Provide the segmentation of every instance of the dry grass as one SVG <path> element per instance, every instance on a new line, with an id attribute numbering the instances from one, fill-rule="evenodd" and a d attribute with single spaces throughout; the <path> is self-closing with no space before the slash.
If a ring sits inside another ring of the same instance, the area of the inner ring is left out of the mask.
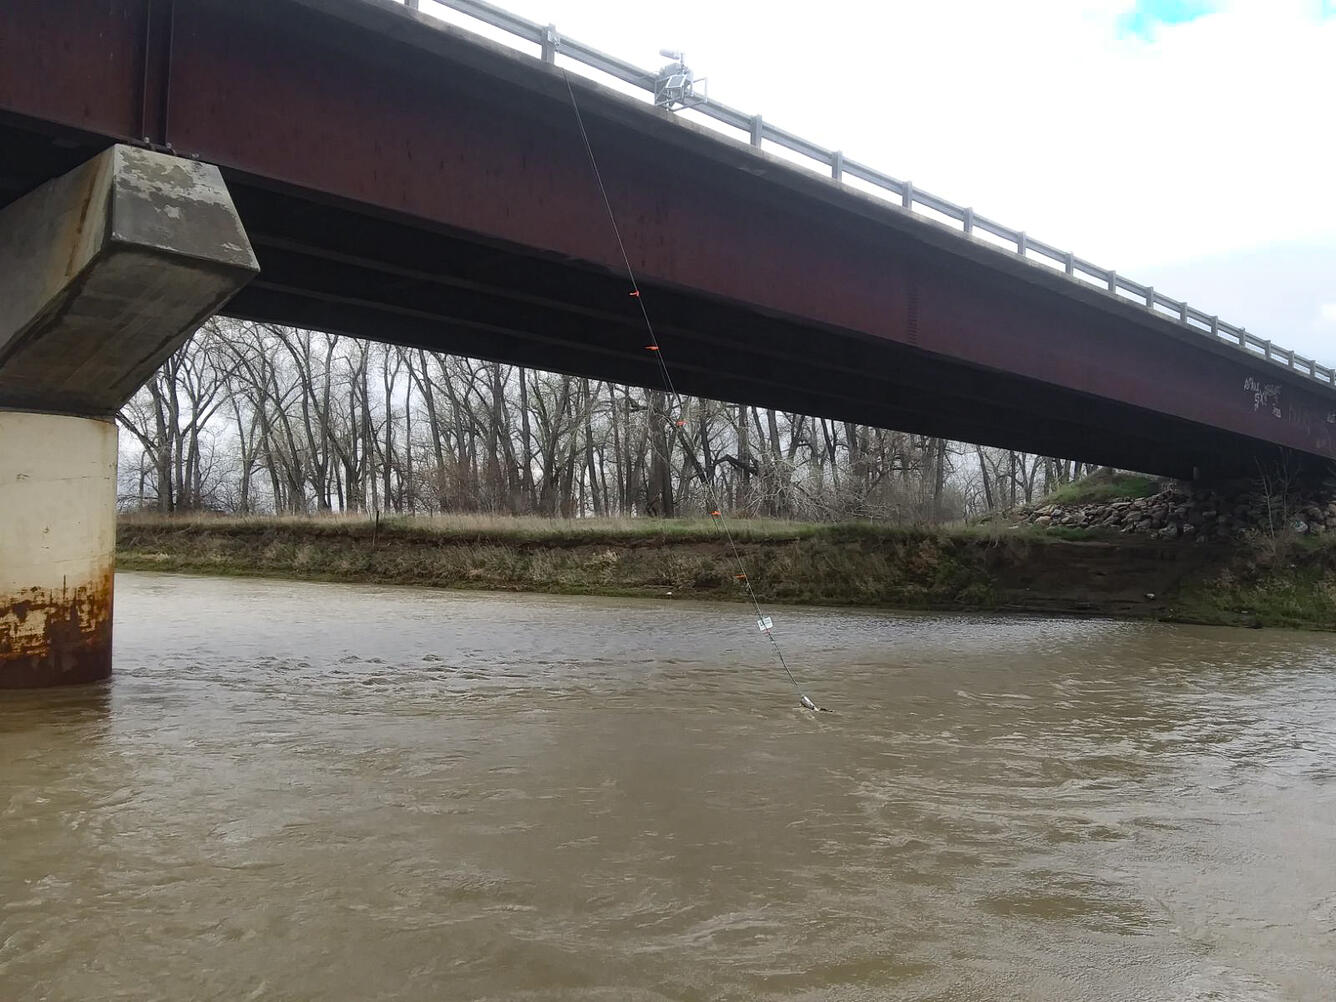
<path id="1" fill-rule="evenodd" d="M 668 519 L 613 517 L 568 519 L 525 516 L 470 514 L 383 516 L 378 521 L 366 513 L 346 514 L 237 516 L 233 515 L 132 513 L 120 516 L 121 526 L 147 529 L 190 530 L 241 534 L 279 529 L 308 531 L 316 534 L 360 536 L 371 533 L 426 535 L 448 540 L 485 538 L 489 539 L 542 542 L 616 540 L 711 540 L 722 537 L 723 524 L 708 518 Z M 827 525 L 776 519 L 728 519 L 726 529 L 735 539 L 780 541 L 803 538 L 833 528 Z M 864 523 L 843 523 L 843 528 Z M 869 532 L 875 528 L 873 523 L 866 523 Z"/>
<path id="2" fill-rule="evenodd" d="M 910 526 L 871 521 L 811 522 L 769 518 L 707 518 L 595 517 L 571 519 L 495 514 L 389 515 L 378 520 L 367 514 L 267 515 L 244 516 L 203 513 L 163 515 L 143 512 L 120 515 L 118 522 L 122 529 L 243 535 L 271 533 L 277 531 L 300 532 L 315 537 L 428 537 L 445 542 L 488 540 L 551 545 L 599 543 L 715 542 L 724 540 L 724 531 L 737 542 L 778 543 L 806 539 L 852 540 L 865 539 L 943 538 L 1044 541 L 1091 538 L 1094 534 L 1085 530 L 1048 531 L 1031 525 L 955 524 L 934 527 Z"/>
<path id="3" fill-rule="evenodd" d="M 1092 543 L 1089 532 L 1073 540 L 1032 527 L 956 526 L 934 531 L 867 522 L 823 524 L 757 519 L 728 523 L 754 586 L 766 602 L 942 609 L 1022 608 L 1032 611 L 1137 614 L 1122 593 L 1155 591 L 1170 602 L 1140 613 L 1197 622 L 1336 628 L 1336 541 L 1304 541 L 1289 561 L 1264 561 L 1258 554 L 1119 538 Z M 118 561 L 121 568 L 556 593 L 744 599 L 731 549 L 708 520 L 605 519 L 561 520 L 470 515 L 381 519 L 343 515 L 263 517 L 133 515 L 122 518 L 118 533 Z M 1146 588 L 1143 576 L 1182 566 L 1176 584 Z M 1183 552 L 1180 565 L 1167 553 L 1177 545 Z"/>
<path id="4" fill-rule="evenodd" d="M 381 519 L 343 516 L 260 518 L 136 515 L 121 519 L 118 534 L 119 564 L 125 569 L 154 569 L 549 592 L 693 596 L 744 599 L 732 548 L 711 520 L 599 519 L 560 520 L 469 515 Z M 772 600 L 804 603 L 939 606 L 988 604 L 984 548 L 972 539 L 872 523 L 819 524 L 757 519 L 732 521 L 727 525 L 755 587 Z"/>

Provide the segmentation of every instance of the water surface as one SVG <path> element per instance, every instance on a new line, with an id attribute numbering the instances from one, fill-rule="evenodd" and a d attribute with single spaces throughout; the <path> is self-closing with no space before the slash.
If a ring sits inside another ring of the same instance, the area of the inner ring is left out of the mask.
<path id="1" fill-rule="evenodd" d="M 117 578 L 117 675 L 109 687 L 0 697 L 0 1000 L 164 999 L 667 999 L 1144 1000 L 1324 1000 L 1336 997 L 1336 657 L 1331 636 L 1100 622 L 781 609 L 774 616 L 791 659 L 832 715 L 801 712 L 743 607 L 125 574 Z"/>

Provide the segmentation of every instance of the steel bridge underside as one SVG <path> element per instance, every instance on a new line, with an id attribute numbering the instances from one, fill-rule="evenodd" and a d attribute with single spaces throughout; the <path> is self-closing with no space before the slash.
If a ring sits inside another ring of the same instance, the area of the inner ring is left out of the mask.
<path id="1" fill-rule="evenodd" d="M 659 378 L 560 72 L 380 0 L 11 0 L 0 33 L 0 205 L 74 166 L 113 141 L 143 142 L 220 165 L 263 270 L 226 308 L 230 314 L 650 387 Z M 1110 296 L 576 78 L 574 89 L 667 362 L 681 392 L 1170 475 L 1247 475 L 1283 445 L 1316 462 L 1336 458 L 1336 392 Z M 1277 389 L 1261 403 L 1249 380 Z"/>

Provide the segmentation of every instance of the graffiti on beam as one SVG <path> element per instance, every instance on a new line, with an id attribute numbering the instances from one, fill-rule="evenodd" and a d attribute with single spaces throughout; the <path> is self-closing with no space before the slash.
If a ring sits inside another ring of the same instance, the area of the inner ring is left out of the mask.
<path id="1" fill-rule="evenodd" d="M 1254 376 L 1247 376 L 1244 381 L 1243 386 L 1244 390 L 1252 394 L 1254 411 L 1268 410 L 1277 418 L 1283 417 L 1280 402 L 1281 388 L 1279 384 L 1271 383 L 1263 383 Z"/>

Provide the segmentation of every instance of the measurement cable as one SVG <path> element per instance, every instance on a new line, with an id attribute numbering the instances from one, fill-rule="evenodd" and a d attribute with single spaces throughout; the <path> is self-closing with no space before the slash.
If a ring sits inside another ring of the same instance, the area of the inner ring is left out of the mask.
<path id="1" fill-rule="evenodd" d="M 593 175 L 599 189 L 611 229 L 616 240 L 631 288 L 629 295 L 636 300 L 650 341 L 645 347 L 655 357 L 674 415 L 672 427 L 681 439 L 683 447 L 689 456 L 695 456 L 686 435 L 683 401 L 674 384 L 640 287 L 613 210 L 568 72 L 563 72 L 571 104 Z M 775 635 L 771 617 L 765 614 L 753 587 L 740 552 L 723 513 L 723 508 L 716 495 L 710 477 L 706 474 L 701 477 L 707 498 L 711 506 L 711 522 L 727 543 L 738 572 L 735 576 L 742 584 L 755 612 L 759 630 L 767 637 L 777 661 L 798 694 L 800 705 L 813 712 L 831 712 L 816 704 L 806 693 L 791 668 Z"/>

